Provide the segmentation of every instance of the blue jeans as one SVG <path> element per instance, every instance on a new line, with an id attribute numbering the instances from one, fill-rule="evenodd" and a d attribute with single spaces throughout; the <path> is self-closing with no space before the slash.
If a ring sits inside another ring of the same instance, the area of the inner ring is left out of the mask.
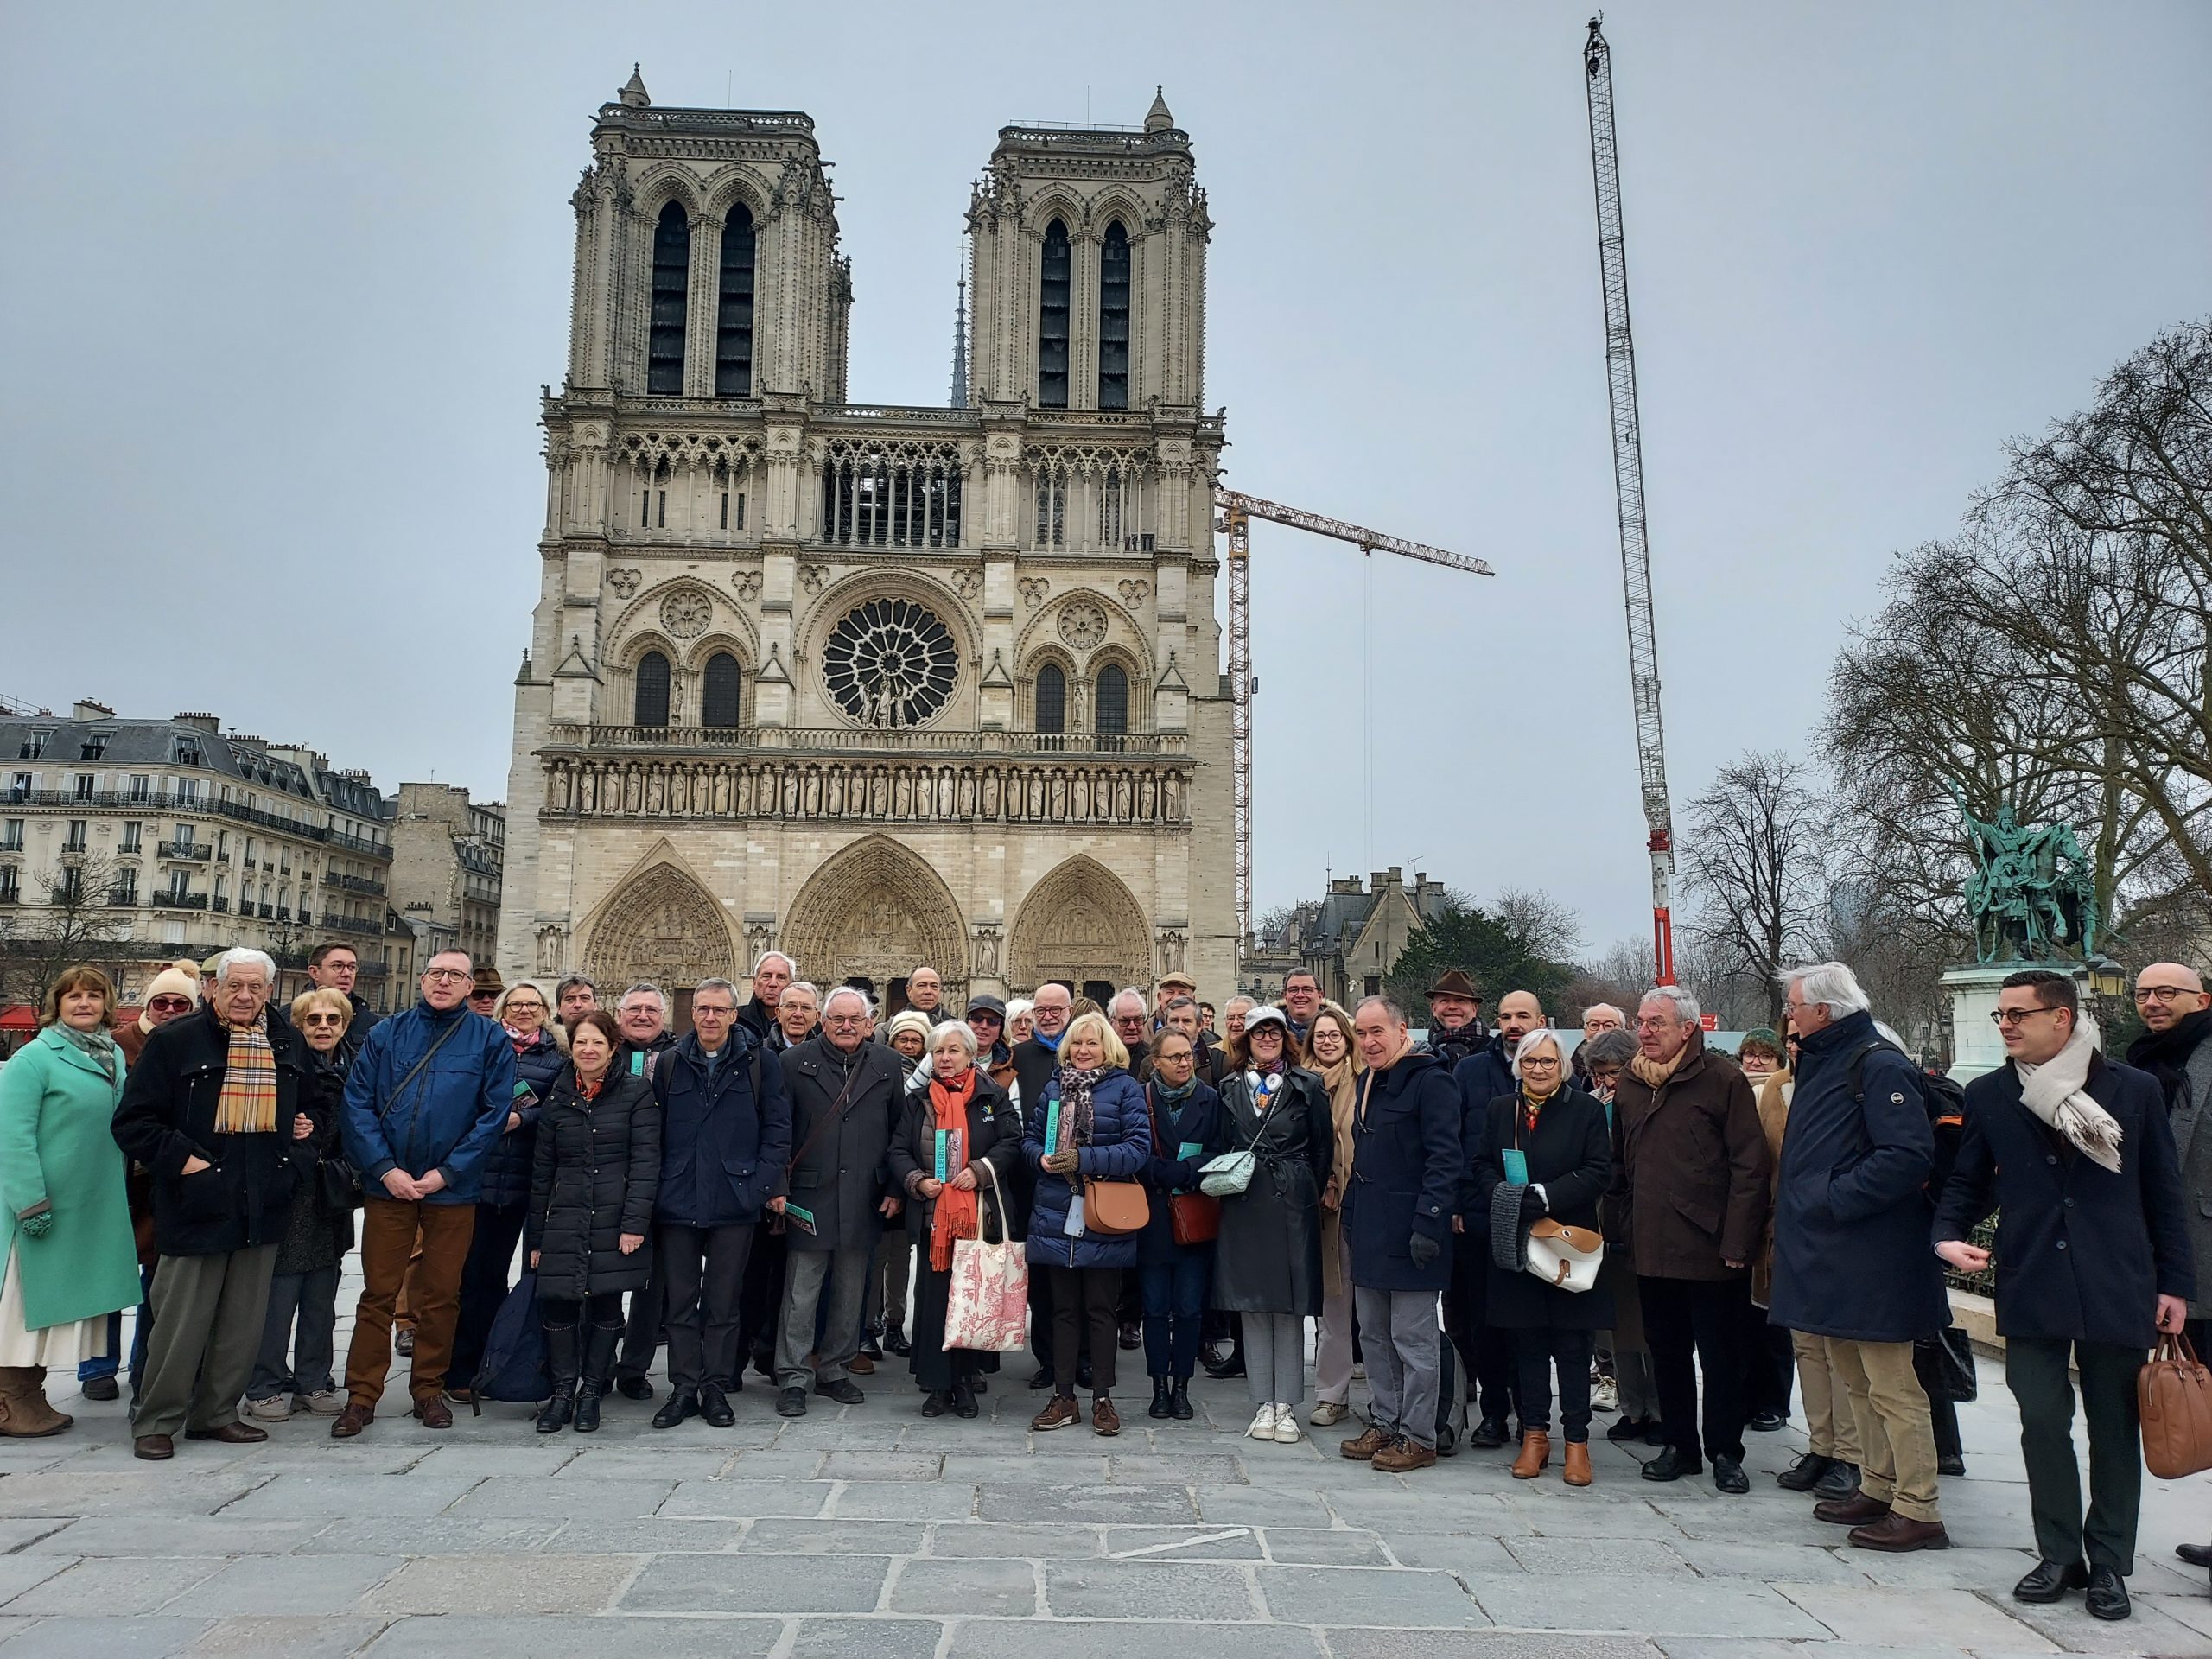
<path id="1" fill-rule="evenodd" d="M 81 1361 L 76 1375 L 80 1384 L 96 1378 L 116 1376 L 121 1369 L 121 1313 L 109 1315 L 106 1354 Z M 128 1364 L 135 1398 L 138 1380 L 143 1370 L 147 1341 L 151 1325 L 151 1311 L 143 1300 L 134 1319 L 134 1334 Z M 149 1292 L 152 1269 L 141 1266 L 142 1297 Z"/>
<path id="2" fill-rule="evenodd" d="M 1203 1248 L 1181 1250 L 1173 1262 L 1139 1267 L 1147 1370 L 1150 1376 L 1187 1379 L 1193 1374 L 1200 1345 L 1200 1329 L 1211 1267 L 1211 1251 Z"/>

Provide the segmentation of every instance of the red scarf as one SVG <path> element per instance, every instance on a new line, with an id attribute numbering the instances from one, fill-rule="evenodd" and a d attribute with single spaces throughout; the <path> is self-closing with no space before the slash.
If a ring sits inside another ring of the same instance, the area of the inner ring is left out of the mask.
<path id="1" fill-rule="evenodd" d="M 980 1231 L 979 1193 L 956 1189 L 950 1179 L 966 1166 L 967 1110 L 976 1086 L 973 1065 L 963 1071 L 957 1084 L 950 1085 L 933 1078 L 929 1086 L 931 1168 L 934 1173 L 935 1133 L 941 1131 L 948 1135 L 945 1166 L 948 1179 L 936 1197 L 930 1241 L 930 1265 L 938 1271 L 950 1271 L 954 1239 L 978 1237 Z"/>

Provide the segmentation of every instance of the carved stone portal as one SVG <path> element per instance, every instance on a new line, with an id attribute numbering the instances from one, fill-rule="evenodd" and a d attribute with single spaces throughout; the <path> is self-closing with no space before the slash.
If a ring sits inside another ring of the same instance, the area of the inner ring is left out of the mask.
<path id="1" fill-rule="evenodd" d="M 588 972 L 603 986 L 619 988 L 648 980 L 667 989 L 688 987 L 710 977 L 735 977 L 738 973 L 729 932 L 720 906 L 696 880 L 672 865 L 660 864 L 632 879 L 610 902 L 595 928 L 585 959 Z"/>
<path id="2" fill-rule="evenodd" d="M 1150 982 L 1153 944 L 1146 918 L 1129 890 L 1106 868 L 1087 856 L 1077 856 L 1057 867 L 1025 898 L 1013 928 L 1009 983 L 1026 993 L 1048 980 L 1066 980 L 1079 987 L 1090 981 L 1105 981 L 1121 988 Z"/>
<path id="3" fill-rule="evenodd" d="M 797 960 L 802 976 L 826 986 L 853 977 L 868 977 L 880 990 L 923 963 L 938 968 L 950 999 L 963 994 L 969 970 L 965 931 L 958 908 L 942 880 L 916 853 L 885 836 L 871 836 L 838 854 L 813 873 L 792 905 L 782 933 L 784 948 Z"/>

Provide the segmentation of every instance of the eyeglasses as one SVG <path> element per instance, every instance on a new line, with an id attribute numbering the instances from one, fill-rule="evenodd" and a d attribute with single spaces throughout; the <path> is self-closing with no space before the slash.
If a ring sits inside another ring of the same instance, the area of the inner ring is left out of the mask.
<path id="1" fill-rule="evenodd" d="M 1523 1070 L 1535 1069 L 1556 1069 L 1560 1062 L 1554 1057 L 1544 1056 L 1531 1056 L 1520 1062 Z"/>
<path id="2" fill-rule="evenodd" d="M 511 999 L 506 1005 L 509 1014 L 544 1014 L 546 1006 L 541 1001 L 520 1001 Z"/>
<path id="3" fill-rule="evenodd" d="M 2141 986 L 2133 992 L 2133 1001 L 2140 1006 L 2153 1001 L 2162 1003 L 2171 1003 L 2183 995 L 2200 994 L 2182 986 Z"/>
<path id="4" fill-rule="evenodd" d="M 448 969 L 442 969 L 433 968 L 424 969 L 422 976 L 424 979 L 440 982 L 466 982 L 474 979 L 472 971 Z"/>
<path id="5" fill-rule="evenodd" d="M 190 999 L 176 996 L 164 996 L 151 998 L 147 1005 L 149 1012 L 179 1013 L 189 1010 L 194 1005 Z"/>
<path id="6" fill-rule="evenodd" d="M 734 1016 L 734 1009 L 732 1006 L 702 1005 L 695 1002 L 691 1010 L 695 1020 L 702 1017 L 726 1019 Z"/>
<path id="7" fill-rule="evenodd" d="M 303 1017 L 303 1023 L 309 1026 L 336 1025 L 344 1023 L 341 1016 L 334 1013 L 310 1013 Z"/>
<path id="8" fill-rule="evenodd" d="M 1993 1023 L 2002 1027 L 2023 1024 L 2031 1015 L 2056 1012 L 2054 1008 L 2038 1007 L 2028 1008 L 2000 1008 L 1991 1013 L 1990 1017 Z"/>

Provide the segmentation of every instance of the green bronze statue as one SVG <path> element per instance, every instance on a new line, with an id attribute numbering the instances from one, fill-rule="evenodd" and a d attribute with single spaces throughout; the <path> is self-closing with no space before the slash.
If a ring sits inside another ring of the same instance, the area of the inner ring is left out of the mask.
<path id="1" fill-rule="evenodd" d="M 2063 951 L 2088 959 L 2095 950 L 2096 912 L 2095 889 L 2091 863 L 2069 826 L 2062 823 L 2022 825 L 2008 803 L 1999 803 L 1992 820 L 1977 817 L 1955 785 L 1945 783 L 1961 808 L 1976 868 L 1967 881 L 1965 893 L 1980 963 L 2052 961 Z"/>

